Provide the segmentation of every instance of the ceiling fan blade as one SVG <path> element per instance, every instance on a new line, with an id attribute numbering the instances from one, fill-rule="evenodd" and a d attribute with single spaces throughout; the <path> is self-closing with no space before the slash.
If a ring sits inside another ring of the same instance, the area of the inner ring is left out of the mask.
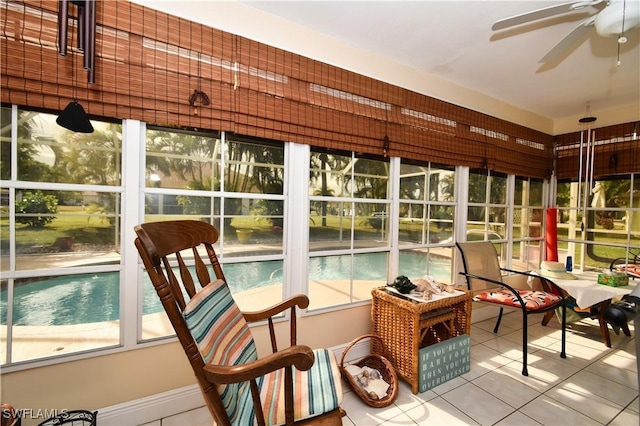
<path id="1" fill-rule="evenodd" d="M 505 29 L 514 26 L 565 13 L 602 3 L 603 0 L 595 0 L 591 1 L 574 1 L 561 4 L 540 9 L 503 19 L 497 21 L 493 24 L 492 29 L 493 31 Z"/>
<path id="2" fill-rule="evenodd" d="M 597 15 L 595 15 L 582 22 L 582 23 L 575 28 L 548 52 L 538 63 L 543 63 L 550 62 L 558 58 L 563 54 L 573 48 L 591 29 L 594 24 Z"/>

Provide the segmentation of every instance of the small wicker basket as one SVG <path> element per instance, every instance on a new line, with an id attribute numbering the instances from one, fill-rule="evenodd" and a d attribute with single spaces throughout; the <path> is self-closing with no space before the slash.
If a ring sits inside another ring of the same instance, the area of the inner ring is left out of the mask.
<path id="1" fill-rule="evenodd" d="M 357 395 L 368 405 L 375 408 L 380 408 L 385 407 L 393 403 L 397 396 L 398 390 L 398 379 L 393 365 L 383 356 L 376 354 L 370 354 L 351 364 L 361 368 L 365 366 L 378 370 L 381 374 L 384 381 L 389 384 L 386 397 L 378 399 L 371 398 L 358 384 L 345 368 L 344 363 L 345 357 L 349 350 L 358 342 L 366 338 L 378 339 L 380 345 L 384 345 L 381 338 L 374 334 L 366 334 L 355 339 L 347 346 L 343 352 L 339 366 L 342 378 L 353 391 Z"/>

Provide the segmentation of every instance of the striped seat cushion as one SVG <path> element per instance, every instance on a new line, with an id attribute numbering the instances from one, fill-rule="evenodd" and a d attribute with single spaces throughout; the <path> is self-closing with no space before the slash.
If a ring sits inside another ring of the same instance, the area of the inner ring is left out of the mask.
<path id="1" fill-rule="evenodd" d="M 342 400 L 341 378 L 337 362 L 333 353 L 326 349 L 314 349 L 315 362 L 309 371 L 300 371 L 294 368 L 294 416 L 297 421 L 331 411 L 339 407 Z M 284 390 L 284 370 L 281 369 L 266 376 L 260 387 L 265 420 L 268 425 L 280 425 L 285 423 Z"/>
<path id="2" fill-rule="evenodd" d="M 257 352 L 248 326 L 242 314 L 234 301 L 226 284 L 221 280 L 216 280 L 198 292 L 188 303 L 182 313 L 205 362 L 216 365 L 240 365 L 257 359 Z M 330 411 L 338 407 L 342 400 L 342 392 L 339 369 L 334 354 L 326 349 L 314 350 L 315 362 L 309 371 L 299 371 L 294 368 L 294 411 L 296 419 L 304 419 Z M 249 383 L 245 382 L 237 384 L 216 385 L 232 425 L 248 425 L 255 424 L 255 418 Z M 268 425 L 284 424 L 284 370 L 279 370 L 257 379 L 263 405 L 265 419 Z"/>

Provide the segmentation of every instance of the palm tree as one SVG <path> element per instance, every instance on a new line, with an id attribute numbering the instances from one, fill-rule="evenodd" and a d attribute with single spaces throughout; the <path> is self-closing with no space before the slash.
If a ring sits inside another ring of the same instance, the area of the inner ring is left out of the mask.
<path id="1" fill-rule="evenodd" d="M 335 191 L 331 188 L 329 188 L 328 177 L 329 172 L 335 170 L 342 170 L 352 160 L 345 156 L 334 154 L 329 154 L 325 152 L 312 152 L 310 158 L 310 181 L 316 184 L 319 178 L 321 183 L 320 189 L 315 191 L 313 195 L 320 196 L 335 196 Z M 322 222 L 321 226 L 326 227 L 327 205 L 327 201 L 321 201 L 320 205 Z M 340 186 L 344 182 L 343 174 L 336 174 L 332 177 L 336 180 L 336 185 Z"/>
<path id="2" fill-rule="evenodd" d="M 32 132 L 34 125 L 33 119 L 40 113 L 35 112 L 19 111 L 18 116 L 18 122 L 17 169 L 19 179 L 30 181 L 50 181 L 52 171 L 50 166 L 35 159 L 38 153 L 38 143 L 33 143 Z M 11 178 L 11 156 L 12 152 L 11 145 L 11 108 L 2 107 L 0 110 L 0 139 L 0 179 L 7 180 Z"/>

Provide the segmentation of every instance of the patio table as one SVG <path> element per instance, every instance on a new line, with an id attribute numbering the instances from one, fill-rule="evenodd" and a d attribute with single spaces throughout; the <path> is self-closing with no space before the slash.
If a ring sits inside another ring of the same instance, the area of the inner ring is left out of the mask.
<path id="1" fill-rule="evenodd" d="M 577 279 L 573 280 L 569 279 L 549 278 L 569 295 L 575 299 L 578 306 L 581 310 L 594 312 L 598 319 L 602 335 L 603 341 L 607 347 L 611 347 L 611 343 L 608 326 L 602 315 L 605 308 L 610 305 L 612 299 L 617 299 L 631 292 L 635 287 L 636 283 L 631 279 L 629 285 L 622 287 L 615 287 L 599 284 L 597 281 L 598 272 L 573 272 Z M 543 320 L 543 324 L 546 325 L 554 313 L 552 312 L 546 314 Z M 622 328 L 626 336 L 630 336 L 629 326 L 625 324 Z"/>

